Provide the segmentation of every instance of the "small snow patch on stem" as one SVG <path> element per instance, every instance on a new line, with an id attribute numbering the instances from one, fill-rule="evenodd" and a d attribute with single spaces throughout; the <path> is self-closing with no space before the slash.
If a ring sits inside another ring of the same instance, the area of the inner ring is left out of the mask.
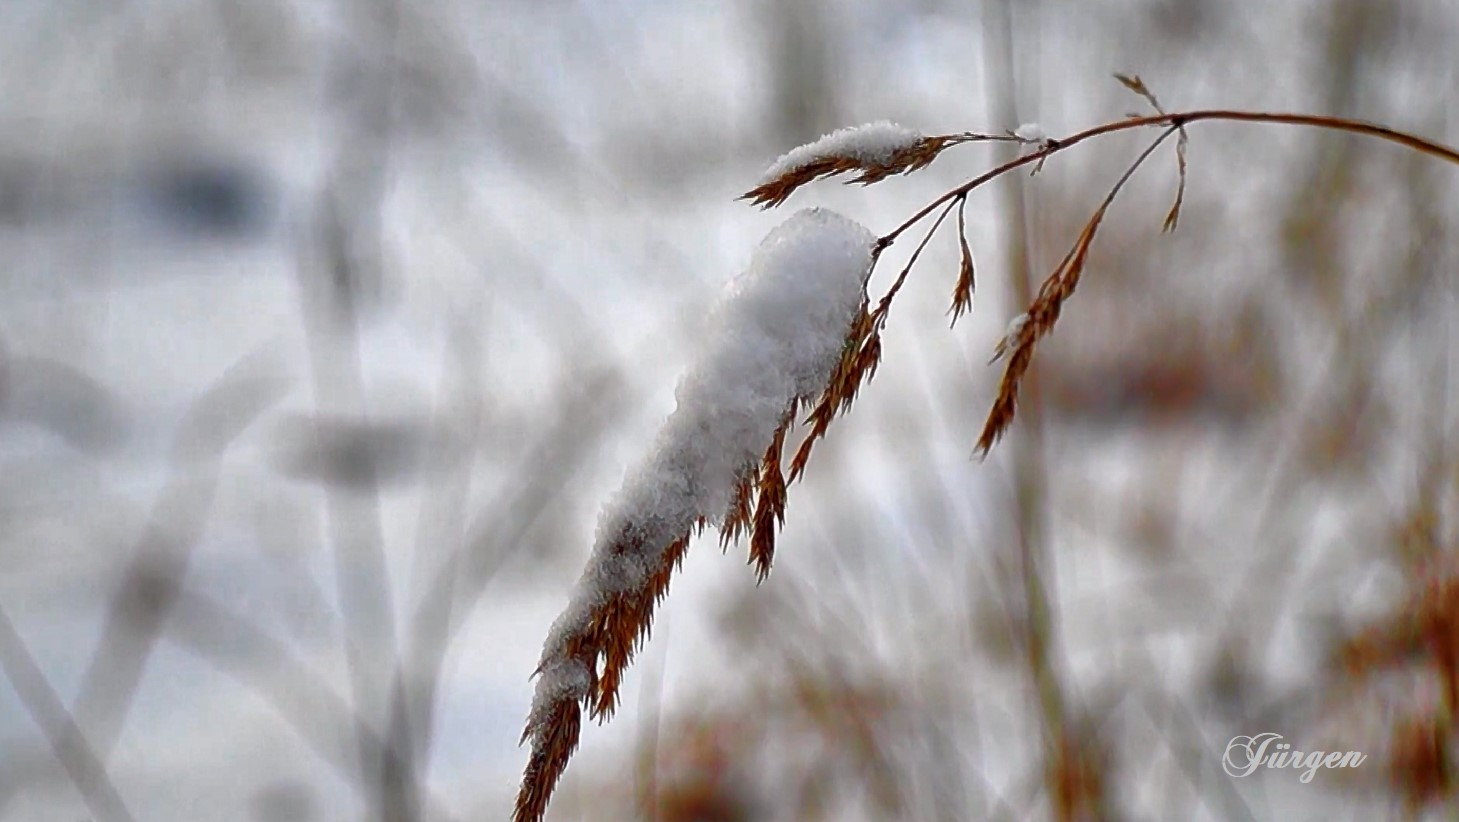
<path id="1" fill-rule="evenodd" d="M 1013 132 L 1013 136 L 1023 143 L 1036 144 L 1041 144 L 1049 139 L 1047 134 L 1039 123 L 1027 123 L 1020 126 Z"/>

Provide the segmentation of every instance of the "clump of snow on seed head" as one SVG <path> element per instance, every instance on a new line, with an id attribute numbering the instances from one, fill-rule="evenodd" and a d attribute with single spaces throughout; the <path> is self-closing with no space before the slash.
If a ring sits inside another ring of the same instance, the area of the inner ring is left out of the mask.
<path id="1" fill-rule="evenodd" d="M 566 609 L 551 630 L 543 651 L 535 713 L 565 696 L 582 697 L 588 686 L 582 667 L 566 661 L 570 642 L 583 636 L 596 610 L 613 597 L 642 589 L 671 545 L 691 531 L 699 519 L 718 524 L 726 512 L 743 470 L 761 459 L 793 400 L 816 398 L 830 380 L 850 330 L 863 306 L 877 237 L 859 223 L 832 211 L 817 208 L 799 211 L 764 238 L 745 273 L 733 280 L 706 325 L 702 350 L 676 389 L 677 404 L 643 460 L 627 474 L 623 487 L 606 505 L 599 520 L 594 551 Z"/>
<path id="2" fill-rule="evenodd" d="M 819 161 L 830 159 L 845 159 L 862 168 L 875 168 L 890 165 L 897 153 L 915 148 L 926 137 L 918 131 L 884 120 L 862 125 L 843 128 L 825 135 L 811 143 L 800 146 L 781 156 L 762 176 L 761 183 L 768 183 Z"/>

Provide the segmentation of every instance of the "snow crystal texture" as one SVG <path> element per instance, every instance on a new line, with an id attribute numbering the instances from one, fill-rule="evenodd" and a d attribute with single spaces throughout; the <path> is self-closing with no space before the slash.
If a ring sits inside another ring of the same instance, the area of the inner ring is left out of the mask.
<path id="1" fill-rule="evenodd" d="M 873 167 L 887 165 L 897 152 L 916 146 L 925 137 L 921 133 L 886 120 L 857 126 L 844 128 L 828 134 L 811 143 L 796 148 L 780 157 L 763 175 L 761 182 L 766 183 L 821 160 L 835 158 L 844 158 L 857 161 L 860 166 Z"/>

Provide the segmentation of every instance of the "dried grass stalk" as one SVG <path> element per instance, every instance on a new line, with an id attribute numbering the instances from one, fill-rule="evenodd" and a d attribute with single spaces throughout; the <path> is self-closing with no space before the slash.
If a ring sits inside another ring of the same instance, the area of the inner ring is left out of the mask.
<path id="1" fill-rule="evenodd" d="M 1188 143 L 1188 135 L 1183 126 L 1177 124 L 1178 134 L 1176 153 L 1178 177 L 1178 187 L 1174 201 L 1163 222 L 1163 231 L 1172 232 L 1177 227 L 1186 192 L 1188 173 L 1187 151 Z M 1144 98 L 1158 114 L 1163 116 L 1167 114 L 1155 95 L 1138 75 L 1126 75 L 1117 73 L 1113 76 L 1128 89 Z"/>
<path id="2" fill-rule="evenodd" d="M 945 193 L 881 238 L 868 237 L 869 261 L 854 286 L 860 290 L 837 309 L 837 323 L 851 321 L 838 359 L 834 347 L 839 324 L 822 340 L 829 345 L 813 388 L 798 386 L 767 450 L 756 465 L 753 450 L 735 455 L 724 468 L 744 460 L 738 472 L 726 471 L 727 501 L 716 495 L 714 506 L 726 506 L 720 537 L 725 545 L 747 531 L 751 534 L 750 560 L 762 580 L 769 571 L 775 550 L 775 530 L 783 523 L 787 481 L 781 469 L 785 437 L 797 411 L 807 408 L 810 431 L 790 463 L 789 482 L 802 476 L 814 443 L 824 436 L 834 417 L 848 410 L 861 386 L 873 377 L 881 359 L 880 335 L 893 300 L 922 251 L 954 207 L 959 208 L 960 270 L 952 301 L 953 322 L 971 309 L 975 277 L 963 210 L 969 194 L 987 181 L 1098 136 L 1151 126 L 1164 129 L 1121 176 L 1085 226 L 1071 250 L 1041 286 L 1035 300 L 998 346 L 996 359 L 1008 358 L 1000 388 L 976 447 L 984 456 L 1014 420 L 1020 383 L 1030 367 L 1038 341 L 1052 330 L 1066 301 L 1078 286 L 1095 236 L 1110 205 L 1133 174 L 1165 139 L 1176 133 L 1180 186 L 1164 224 L 1167 231 L 1177 226 L 1186 188 L 1186 125 L 1203 120 L 1273 123 L 1321 128 L 1380 138 L 1459 165 L 1459 152 L 1429 140 L 1374 124 L 1319 116 L 1214 110 L 1167 114 L 1139 77 L 1118 76 L 1121 82 L 1151 103 L 1159 115 L 1104 124 L 1061 140 L 1043 139 L 1038 149 L 1007 162 Z M 541 820 L 549 798 L 579 741 L 584 706 L 602 721 L 615 711 L 623 673 L 649 633 L 654 610 L 682 559 L 692 533 L 705 527 L 701 506 L 693 515 L 650 516 L 648 521 L 627 520 L 610 530 L 600 565 L 590 567 L 599 595 L 575 601 L 553 630 L 537 672 L 543 677 L 522 738 L 534 743 L 515 811 L 516 820 Z M 1354 677 L 1419 653 L 1444 675 L 1447 717 L 1459 711 L 1459 587 L 1450 575 L 1439 575 L 1410 606 L 1402 623 L 1379 626 L 1352 643 L 1343 654 Z M 867 184 L 927 166 L 947 147 L 964 142 L 1002 138 L 972 134 L 926 137 L 897 128 L 874 146 L 833 141 L 810 147 L 741 198 L 766 207 L 781 204 L 799 187 L 822 177 L 855 173 L 850 182 Z M 1056 805 L 1068 813 L 1097 804 L 1103 793 L 1098 763 L 1066 744 L 1058 760 Z M 869 312 L 863 286 L 881 251 L 940 208 L 941 213 L 877 308 Z M 1430 746 L 1426 737 L 1412 746 L 1420 768 L 1428 767 Z M 827 215 L 808 212 L 798 216 L 803 225 L 835 223 Z M 1427 783 L 1410 794 L 1427 796 L 1435 791 Z M 619 561 L 632 555 L 651 567 Z M 818 155 L 824 147 L 854 146 Z M 840 217 L 843 240 L 848 221 Z"/>
<path id="3" fill-rule="evenodd" d="M 764 580 L 773 559 L 775 530 L 784 520 L 785 485 L 780 466 L 785 435 L 807 398 L 823 393 L 834 369 L 845 362 L 845 335 L 865 326 L 865 285 L 876 256 L 876 236 L 852 220 L 821 210 L 806 210 L 767 236 L 747 273 L 736 281 L 713 317 L 708 344 L 676 393 L 678 404 L 642 465 L 631 473 L 619 495 L 605 507 L 593 552 L 568 604 L 544 643 L 533 706 L 522 738 L 533 745 L 515 809 L 517 822 L 540 820 L 579 740 L 584 708 L 601 723 L 616 711 L 624 673 L 650 634 L 654 613 L 686 551 L 691 537 L 707 525 L 707 517 L 723 515 L 722 537 L 726 542 L 751 529 L 751 560 Z"/>
<path id="4" fill-rule="evenodd" d="M 1175 199 L 1163 222 L 1163 232 L 1173 232 L 1177 227 L 1187 188 L 1188 168 L 1187 152 L 1188 136 L 1184 128 L 1180 128 L 1177 140 L 1176 149 L 1178 176 L 1178 185 Z"/>
<path id="5" fill-rule="evenodd" d="M 1063 304 L 1074 293 L 1086 265 L 1093 240 L 1110 206 L 1133 174 L 1165 139 L 1178 130 L 1172 127 L 1164 132 L 1141 153 L 1115 184 L 1085 226 L 1070 251 L 1043 284 L 1020 324 L 1000 345 L 999 356 L 1005 351 L 1012 352 L 1000 383 L 999 389 L 975 448 L 979 455 L 985 456 L 1011 425 L 1016 413 L 1019 388 L 1032 362 L 1035 347 L 1041 338 L 1051 332 L 1061 313 Z"/>
<path id="6" fill-rule="evenodd" d="M 970 313 L 972 309 L 972 302 L 975 289 L 975 276 L 973 256 L 966 235 L 966 198 L 962 198 L 958 207 L 958 230 L 961 259 L 958 279 L 955 286 L 950 309 L 952 317 L 950 325 L 955 326 L 959 318 L 965 313 Z"/>

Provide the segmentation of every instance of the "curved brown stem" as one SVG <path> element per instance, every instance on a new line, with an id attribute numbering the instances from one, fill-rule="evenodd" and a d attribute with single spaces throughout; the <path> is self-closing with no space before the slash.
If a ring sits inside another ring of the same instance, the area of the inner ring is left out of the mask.
<path id="1" fill-rule="evenodd" d="M 1012 170 L 1044 159 L 1085 141 L 1113 133 L 1152 126 L 1178 128 L 1200 121 L 1224 121 L 1265 123 L 1301 126 L 1340 131 L 1385 140 L 1459 166 L 1459 150 L 1407 132 L 1360 120 L 1319 115 L 1212 109 L 1134 117 L 1101 125 L 1062 139 L 1046 141 L 1039 149 L 1009 161 L 943 194 L 917 212 L 880 240 L 879 245 L 884 247 L 893 243 L 901 234 L 945 204 Z"/>

